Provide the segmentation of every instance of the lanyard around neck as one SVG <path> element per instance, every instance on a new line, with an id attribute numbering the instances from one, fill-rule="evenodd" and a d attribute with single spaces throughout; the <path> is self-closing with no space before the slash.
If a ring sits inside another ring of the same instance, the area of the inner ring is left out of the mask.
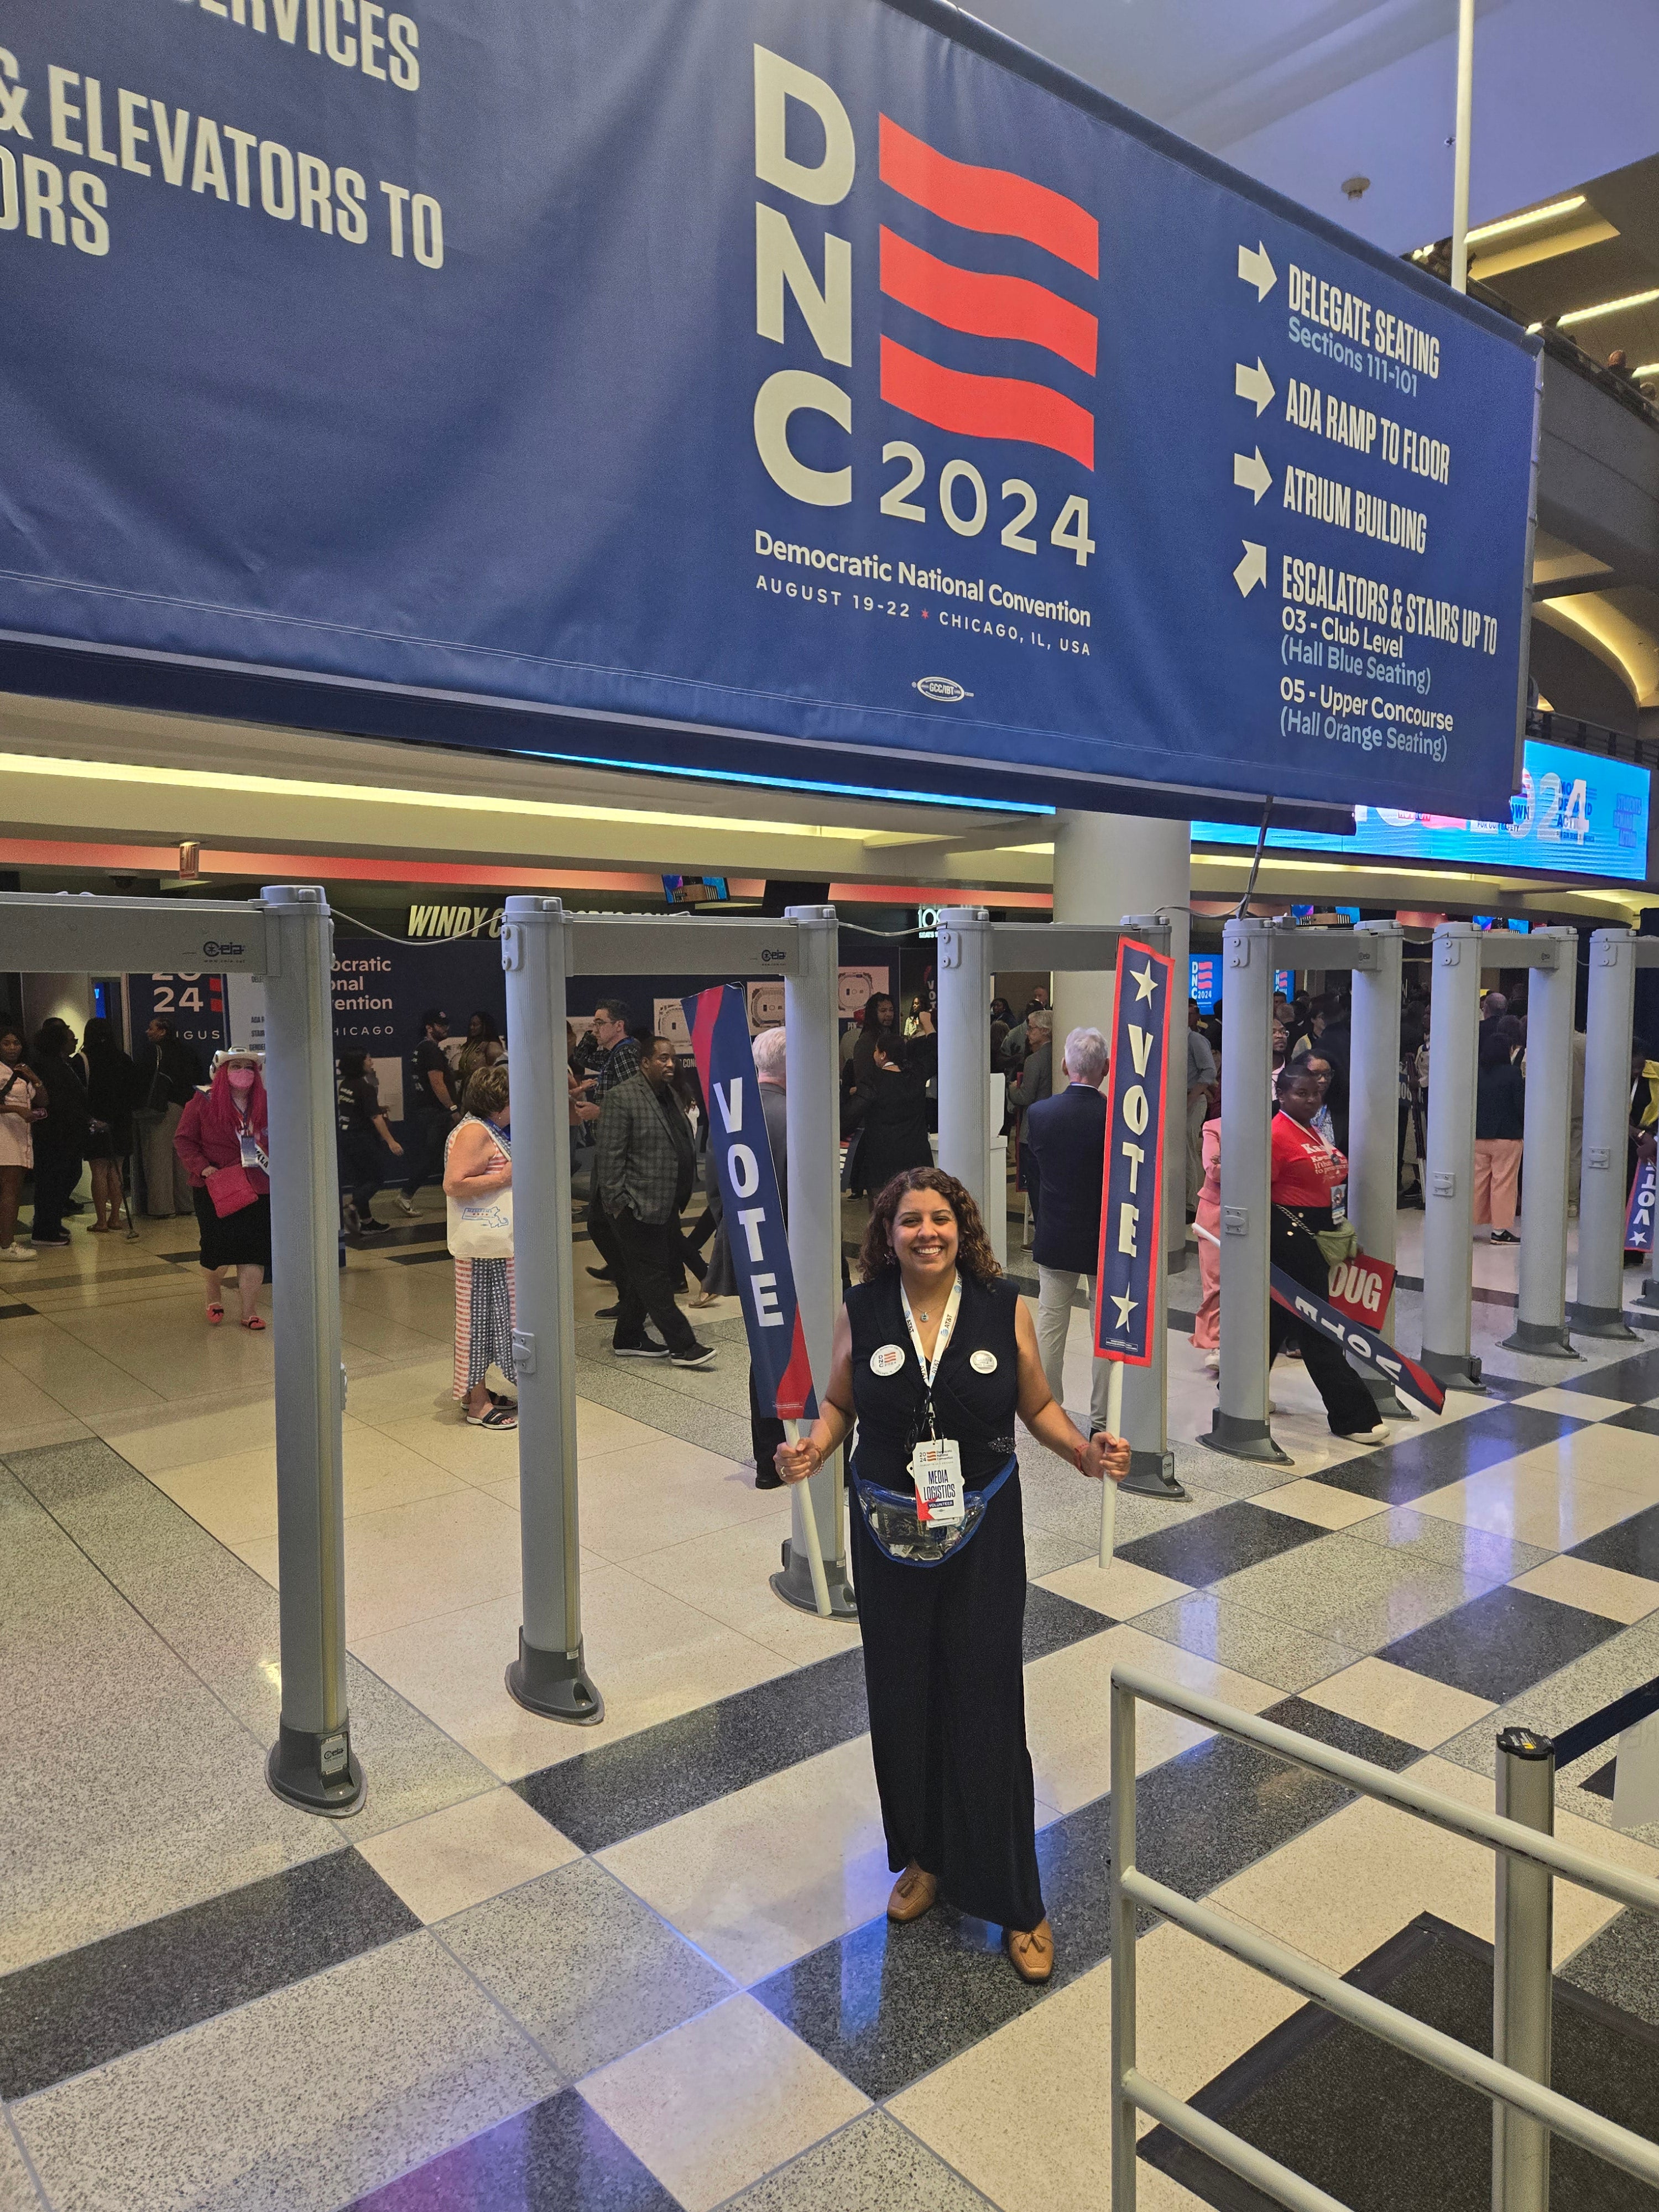
<path id="1" fill-rule="evenodd" d="M 930 1400 L 933 1385 L 955 1326 L 961 1301 L 961 1279 L 959 1273 L 951 1291 L 935 1341 L 933 1356 L 931 1364 L 924 1355 L 919 1333 L 908 1295 L 901 1281 L 901 1297 L 906 1324 Z"/>

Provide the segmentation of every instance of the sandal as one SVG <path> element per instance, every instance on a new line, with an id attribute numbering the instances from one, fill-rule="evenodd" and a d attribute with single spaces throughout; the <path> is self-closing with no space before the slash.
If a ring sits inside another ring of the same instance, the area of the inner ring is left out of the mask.
<path id="1" fill-rule="evenodd" d="M 222 1322 L 224 1316 L 224 1307 L 221 1304 L 208 1304 L 205 1309 L 205 1317 L 209 1325 L 216 1326 Z"/>
<path id="2" fill-rule="evenodd" d="M 497 1430 L 512 1430 L 517 1427 L 517 1414 L 499 1405 L 492 1404 L 487 1410 L 480 1413 L 467 1413 L 465 1419 L 467 1425 Z"/>
<path id="3" fill-rule="evenodd" d="M 251 1332 L 262 1333 L 266 1330 L 266 1324 L 258 1313 L 255 1314 L 241 1320 L 240 1326 Z"/>

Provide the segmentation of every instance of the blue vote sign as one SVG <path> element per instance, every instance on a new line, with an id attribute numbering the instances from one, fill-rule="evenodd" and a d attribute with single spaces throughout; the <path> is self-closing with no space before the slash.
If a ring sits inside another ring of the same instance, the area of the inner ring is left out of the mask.
<path id="1" fill-rule="evenodd" d="M 1156 1314 L 1164 1163 L 1165 1076 L 1170 1028 L 1171 960 L 1127 937 L 1119 940 L 1095 1316 L 1096 1354 L 1135 1365 L 1150 1363 Z"/>
<path id="2" fill-rule="evenodd" d="M 1476 304 L 1123 109 L 939 0 L 10 0 L 0 59 L 0 688 L 61 690 L 362 732 L 672 769 L 1190 813 L 1201 793 L 1501 815 L 1510 792 L 1524 631 L 1537 342 Z"/>
<path id="3" fill-rule="evenodd" d="M 1638 1158 L 1628 1199 L 1624 1248 L 1626 1252 L 1649 1252 L 1652 1251 L 1656 1194 L 1656 1171 L 1659 1164 L 1653 1158 Z"/>
<path id="4" fill-rule="evenodd" d="M 714 986 L 682 1001 L 708 1114 L 708 1141 L 714 1156 L 758 1403 L 781 1420 L 816 1419 L 817 1408 L 790 1259 L 783 1210 L 764 1119 L 748 1025 L 746 994 L 742 985 Z"/>

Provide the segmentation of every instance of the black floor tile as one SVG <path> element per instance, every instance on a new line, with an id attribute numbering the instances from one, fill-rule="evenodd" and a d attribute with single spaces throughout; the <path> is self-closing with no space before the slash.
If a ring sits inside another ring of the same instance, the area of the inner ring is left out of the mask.
<path id="1" fill-rule="evenodd" d="M 356 2202 L 345 2212 L 680 2212 L 676 2201 L 574 2089 L 565 2089 Z"/>
<path id="2" fill-rule="evenodd" d="M 1352 1793 L 1328 1778 L 1285 1762 L 1258 1747 L 1218 1735 L 1141 1776 L 1137 1789 L 1137 1863 L 1152 1878 L 1191 1897 L 1201 1897 L 1351 1801 Z"/>
<path id="3" fill-rule="evenodd" d="M 1040 2001 L 1042 1993 L 1021 1985 L 1000 1949 L 1000 1930 L 941 1907 L 907 1928 L 892 1929 L 884 1917 L 862 1926 L 760 1984 L 751 1993 L 826 2059 L 875 2100 L 891 2095 Z M 1251 1747 L 1213 1738 L 1141 1777 L 1137 1791 L 1138 1857 L 1145 1872 L 1189 1894 L 1200 1896 L 1349 1801 L 1350 1792 Z M 1045 1905 L 1055 1932 L 1055 1990 L 1100 1964 L 1109 1950 L 1109 1799 L 1103 1797 L 1056 1820 L 1036 1838 Z"/>
<path id="4" fill-rule="evenodd" d="M 1597 1425 L 1631 1430 L 1659 1437 L 1659 1407 L 1638 1405 L 1609 1418 Z"/>
<path id="5" fill-rule="evenodd" d="M 1283 1513 L 1271 1511 L 1246 1501 L 1236 1501 L 1118 1547 L 1119 1559 L 1200 1588 L 1296 1547 L 1329 1532 Z"/>
<path id="6" fill-rule="evenodd" d="M 1313 1479 L 1331 1486 L 1393 1505 L 1407 1504 L 1433 1491 L 1577 1431 L 1584 1423 L 1539 1407 L 1503 1402 L 1442 1428 L 1412 1436 L 1317 1474 Z"/>
<path id="7" fill-rule="evenodd" d="M 1616 1756 L 1577 1783 L 1578 1788 L 1611 1802 L 1615 1793 Z"/>
<path id="8" fill-rule="evenodd" d="M 349 1848 L 338 1850 L 237 1890 L 0 1978 L 0 2098 L 15 2100 L 418 1929 L 421 1923 L 363 1858 Z"/>
<path id="9" fill-rule="evenodd" d="M 1492 2201 L 1492 2106 L 1484 2095 L 1309 2004 L 1194 2097 L 1195 2107 L 1357 2212 L 1487 2212 Z M 1428 1914 L 1421 1916 L 1345 1978 L 1474 2049 L 1491 2051 L 1492 1947 Z M 1559 2091 L 1652 2141 L 1658 2112 L 1653 2093 L 1659 2037 L 1647 2022 L 1556 1978 L 1552 2085 Z M 1558 2136 L 1551 2147 L 1552 2202 L 1586 2212 L 1656 2212 L 1659 2194 Z M 1140 2156 L 1224 2212 L 1273 2212 L 1273 2203 L 1159 2127 L 1141 2140 Z"/>
<path id="10" fill-rule="evenodd" d="M 1659 1504 L 1633 1513 L 1571 1549 L 1568 1555 L 1659 1582 Z"/>
<path id="11" fill-rule="evenodd" d="M 712 1802 L 859 1735 L 868 1728 L 861 1650 L 849 1650 L 526 1777 L 513 1785 L 528 1803 L 586 1851 L 596 1851 Z"/>
<path id="12" fill-rule="evenodd" d="M 1507 1585 L 1491 1590 L 1380 1650 L 1376 1656 L 1501 1705 L 1620 1632 L 1621 1624 Z"/>
<path id="13" fill-rule="evenodd" d="M 1627 1907 L 1572 1957 L 1557 1977 L 1659 2029 L 1659 1918 Z"/>
<path id="14" fill-rule="evenodd" d="M 25 1303 L 12 1303 L 0 1306 L 0 1320 L 30 1316 L 36 1314 L 37 1309 Z"/>
<path id="15" fill-rule="evenodd" d="M 1634 1405 L 1659 1396 L 1659 1350 L 1640 1351 L 1613 1364 L 1565 1380 L 1555 1386 L 1576 1393 L 1626 1401 Z"/>
<path id="16" fill-rule="evenodd" d="M 1024 1626 L 1023 1656 L 1026 1664 L 1112 1627 L 1116 1622 L 1096 1609 L 1078 1603 L 1033 1583 L 1028 1585 Z"/>
<path id="17" fill-rule="evenodd" d="M 1266 1710 L 1260 1717 L 1305 1735 L 1328 1747 L 1398 1773 L 1423 1756 L 1419 1747 L 1294 1695 Z"/>

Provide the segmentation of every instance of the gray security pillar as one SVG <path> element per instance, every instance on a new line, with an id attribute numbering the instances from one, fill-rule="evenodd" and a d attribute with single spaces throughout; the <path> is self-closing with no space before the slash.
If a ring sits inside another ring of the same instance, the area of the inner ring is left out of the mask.
<path id="1" fill-rule="evenodd" d="M 363 1798 L 363 1776 L 350 1746 L 346 1675 L 343 1506 L 343 1386 L 338 1298 L 338 1183 L 335 1138 L 335 1073 L 332 1040 L 332 923 L 321 887 L 277 885 L 262 891 L 267 932 L 265 1079 L 272 1167 L 273 1348 L 277 1473 L 281 1705 L 278 1740 L 267 1759 L 267 1778 L 276 1793 L 313 1812 L 337 1816 L 355 1812 Z"/>
<path id="2" fill-rule="evenodd" d="M 1404 930 L 1396 921 L 1368 921 L 1358 924 L 1356 934 L 1376 940 L 1377 964 L 1372 969 L 1356 968 L 1352 975 L 1352 1042 L 1349 1076 L 1349 1174 L 1347 1210 L 1364 1253 L 1391 1266 L 1396 1261 L 1397 1238 L 1401 998 Z M 1359 1370 L 1382 1414 L 1390 1419 L 1413 1420 L 1415 1417 L 1386 1378 L 1370 1368 Z M 1392 1294 L 1377 1330 L 1390 1344 L 1395 1342 L 1395 1303 Z"/>
<path id="3" fill-rule="evenodd" d="M 1577 974 L 1577 931 L 1568 927 L 1531 932 L 1528 949 L 1536 952 L 1553 941 L 1559 947 L 1554 967 L 1535 966 L 1530 976 L 1528 1002 L 1524 1133 L 1525 1190 L 1522 1219 L 1517 1326 L 1504 1346 L 1553 1358 L 1577 1358 L 1565 1328 L 1565 1270 L 1572 1048 Z"/>
<path id="4" fill-rule="evenodd" d="M 966 1187 L 984 1217 L 990 1204 L 1006 1205 L 1005 1194 L 986 1191 L 989 1125 L 989 1071 L 987 1023 L 992 982 L 990 918 L 987 908 L 941 908 L 938 926 L 939 1164 Z"/>
<path id="5" fill-rule="evenodd" d="M 1482 933 L 1473 922 L 1443 922 L 1434 930 L 1424 1238 L 1421 1364 L 1444 1386 L 1466 1389 L 1480 1389 L 1480 1363 L 1471 1356 L 1472 1187 Z"/>
<path id="6" fill-rule="evenodd" d="M 1601 1338 L 1634 1341 L 1635 1334 L 1623 1319 L 1625 1222 L 1627 1198 L 1626 1178 L 1633 1018 L 1636 933 L 1607 928 L 1592 933 L 1589 977 L 1583 1134 L 1579 1213 L 1577 1296 L 1571 1319 L 1573 1331 Z"/>
<path id="7" fill-rule="evenodd" d="M 1222 1315 L 1219 1397 L 1210 1434 L 1198 1440 L 1237 1457 L 1285 1464 L 1290 1457 L 1273 1441 L 1268 1421 L 1268 1346 L 1272 1085 L 1271 1048 L 1273 946 L 1271 926 L 1263 921 L 1234 918 L 1224 929 L 1223 967 L 1225 1028 L 1222 1063 L 1221 1229 L 1219 1255 Z"/>
<path id="8" fill-rule="evenodd" d="M 785 981 L 789 1244 L 804 1332 L 816 1388 L 821 1396 L 828 1384 L 835 1320 L 842 1300 L 839 1146 L 838 927 L 834 906 L 787 908 L 785 917 L 797 927 L 799 971 Z M 782 1571 L 770 1578 L 774 1592 L 804 1612 L 817 1613 L 805 1539 L 805 1514 L 815 1513 L 833 1617 L 852 1617 L 857 1611 L 847 1569 L 842 1460 L 839 1452 L 815 1476 L 792 1489 L 792 1535 L 784 1548 Z"/>
<path id="9" fill-rule="evenodd" d="M 514 1081 L 512 1118 L 516 1313 L 513 1343 L 518 1386 L 522 1602 L 518 1656 L 507 1668 L 507 1689 L 519 1703 L 540 1715 L 585 1725 L 603 1719 L 604 1701 L 586 1670 L 581 1624 L 568 1094 L 558 1085 L 567 1066 L 566 988 L 570 927 L 558 898 L 515 895 L 507 899 L 501 935 L 507 1019 Z"/>

